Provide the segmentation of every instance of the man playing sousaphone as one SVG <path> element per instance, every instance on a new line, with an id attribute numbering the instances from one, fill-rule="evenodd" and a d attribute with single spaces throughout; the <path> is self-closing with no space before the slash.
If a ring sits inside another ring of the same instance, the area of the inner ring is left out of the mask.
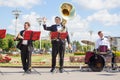
<path id="1" fill-rule="evenodd" d="M 60 68 L 59 66 L 59 72 L 62 73 L 63 73 L 63 68 L 64 60 L 65 46 L 66 40 L 63 40 L 58 37 L 59 38 L 51 39 L 52 47 L 52 63 L 50 72 L 54 72 L 56 67 L 56 59 L 58 53 L 59 55 L 59 64 Z M 44 22 L 43 26 L 44 30 L 46 30 L 52 32 L 59 32 L 59 33 L 63 32 L 67 32 L 67 30 L 65 26 L 66 21 L 64 20 L 61 24 L 61 18 L 57 16 L 55 18 L 55 24 L 51 25 L 52 26 L 47 27 L 46 22 L 46 18 L 43 18 L 43 22 Z M 71 48 L 69 34 L 68 34 L 66 38 L 68 43 L 68 47 Z"/>
<path id="2" fill-rule="evenodd" d="M 102 54 L 103 52 L 107 53 L 105 54 L 108 55 L 112 56 L 112 60 L 111 63 L 112 69 L 115 69 L 114 65 L 115 67 L 115 55 L 116 54 L 112 53 L 109 40 L 108 41 L 108 37 L 107 39 L 103 34 L 102 31 L 98 31 L 98 35 L 99 37 L 96 42 L 95 44 L 95 48 L 98 52 Z"/>

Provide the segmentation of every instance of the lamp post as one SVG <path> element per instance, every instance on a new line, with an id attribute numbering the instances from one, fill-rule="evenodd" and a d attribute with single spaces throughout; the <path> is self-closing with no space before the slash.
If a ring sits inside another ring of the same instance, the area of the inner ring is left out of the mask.
<path id="1" fill-rule="evenodd" d="M 15 17 L 16 21 L 15 22 L 15 37 L 17 33 L 17 21 L 19 16 L 21 12 L 22 11 L 15 9 L 17 10 L 13 10 L 12 13 Z"/>
<path id="2" fill-rule="evenodd" d="M 72 48 L 71 52 L 73 52 L 73 38 L 74 32 L 71 32 L 70 34 L 71 36 Z"/>
<path id="3" fill-rule="evenodd" d="M 90 35 L 90 40 L 92 40 L 92 35 L 93 31 L 91 30 L 89 31 Z"/>
<path id="4" fill-rule="evenodd" d="M 41 32 L 41 28 L 42 18 L 40 18 L 40 17 L 36 19 L 39 25 L 39 28 Z M 39 43 L 40 49 L 41 51 L 41 35 L 40 37 Z"/>
<path id="5" fill-rule="evenodd" d="M 72 39 L 74 34 L 73 32 L 72 32 L 71 33 L 70 32 Z M 73 43 L 73 39 L 71 40 Z"/>
<path id="6" fill-rule="evenodd" d="M 17 10 L 13 10 L 12 13 L 15 17 L 16 21 L 15 22 L 15 38 L 17 35 L 17 21 L 19 16 L 21 12 L 22 11 L 15 9 Z M 18 42 L 15 42 L 15 48 L 17 43 Z"/>

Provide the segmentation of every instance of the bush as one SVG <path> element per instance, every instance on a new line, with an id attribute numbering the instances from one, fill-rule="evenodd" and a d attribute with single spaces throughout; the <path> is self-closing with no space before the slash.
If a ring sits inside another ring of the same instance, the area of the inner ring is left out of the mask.
<path id="1" fill-rule="evenodd" d="M 0 53 L 0 61 L 2 59 L 2 55 Z"/>
<path id="2" fill-rule="evenodd" d="M 114 50 L 113 52 L 116 56 L 120 56 L 120 51 L 116 51 L 116 53 Z"/>
<path id="3" fill-rule="evenodd" d="M 4 56 L 0 55 L 2 56 L 0 60 L 0 63 L 7 63 L 11 61 L 11 58 L 8 56 L 7 55 L 3 57 Z"/>
<path id="4" fill-rule="evenodd" d="M 74 52 L 74 55 L 85 55 L 85 52 Z"/>

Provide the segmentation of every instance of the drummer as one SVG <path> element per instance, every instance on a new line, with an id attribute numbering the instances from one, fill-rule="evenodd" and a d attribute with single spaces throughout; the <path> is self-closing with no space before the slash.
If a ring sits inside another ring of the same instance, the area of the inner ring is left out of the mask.
<path id="1" fill-rule="evenodd" d="M 98 35 L 99 37 L 96 41 L 95 45 L 95 49 L 98 51 L 100 46 L 102 45 L 106 45 L 107 47 L 107 52 L 105 52 L 109 54 L 106 54 L 112 56 L 112 60 L 111 63 L 112 69 L 115 69 L 114 65 L 115 67 L 115 55 L 116 54 L 112 53 L 110 46 L 110 43 L 108 39 L 109 38 L 104 37 L 103 32 L 102 31 L 98 31 Z"/>

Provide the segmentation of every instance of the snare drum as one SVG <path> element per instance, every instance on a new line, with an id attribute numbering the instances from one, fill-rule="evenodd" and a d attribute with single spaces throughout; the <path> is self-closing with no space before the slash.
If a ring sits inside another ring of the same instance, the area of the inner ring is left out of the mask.
<path id="1" fill-rule="evenodd" d="M 94 52 L 88 51 L 87 53 L 86 51 L 85 58 L 85 64 L 88 64 L 89 63 L 89 59 L 94 55 Z"/>
<path id="2" fill-rule="evenodd" d="M 105 45 L 100 45 L 98 51 L 99 49 L 100 54 L 107 54 L 108 47 Z"/>

